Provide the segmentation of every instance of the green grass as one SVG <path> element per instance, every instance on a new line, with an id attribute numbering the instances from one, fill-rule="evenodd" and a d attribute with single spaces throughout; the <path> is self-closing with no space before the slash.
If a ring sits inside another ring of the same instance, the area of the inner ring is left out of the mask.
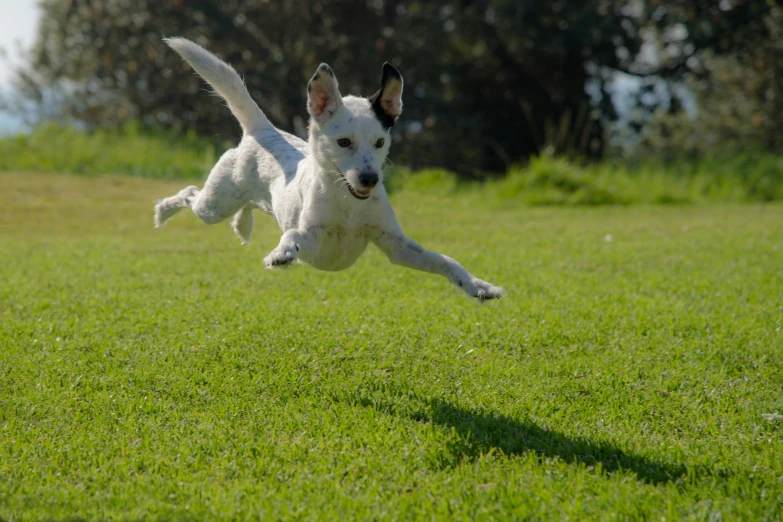
<path id="1" fill-rule="evenodd" d="M 0 171 L 68 172 L 83 175 L 93 176 L 108 173 L 163 179 L 201 179 L 208 173 L 227 146 L 219 147 L 207 140 L 191 134 L 181 135 L 168 132 L 145 129 L 136 124 L 131 124 L 120 130 L 84 132 L 74 128 L 50 123 L 39 127 L 31 134 L 0 138 Z"/>
<path id="2" fill-rule="evenodd" d="M 503 179 L 491 181 L 478 186 L 474 183 L 461 183 L 453 173 L 438 169 L 411 172 L 404 168 L 387 168 L 389 190 L 424 190 L 446 195 L 462 192 L 479 195 L 482 205 L 490 204 L 496 207 L 526 206 L 583 206 L 644 204 L 680 204 L 710 202 L 763 202 L 783 200 L 783 157 L 763 152 L 745 152 L 719 155 L 698 160 L 684 159 L 667 163 L 651 160 L 634 164 L 605 162 L 586 164 L 546 156 L 532 159 L 526 166 L 512 168 Z M 204 138 L 148 129 L 132 124 L 120 130 L 85 132 L 72 128 L 50 124 L 39 127 L 30 135 L 0 138 L 0 171 L 67 172 L 92 176 L 110 173 L 160 179 L 202 179 L 210 170 L 219 156 L 230 144 L 217 145 Z"/>
<path id="3" fill-rule="evenodd" d="M 421 244 L 456 257 L 477 275 L 507 288 L 502 300 L 480 306 L 436 276 L 393 267 L 373 248 L 352 269 L 332 275 L 301 265 L 286 271 L 264 271 L 261 258 L 276 245 L 279 232 L 269 218 L 258 215 L 254 242 L 242 247 L 225 224 L 209 228 L 184 212 L 162 230 L 152 229 L 152 201 L 179 189 L 182 184 L 125 177 L 82 177 L 2 174 L 0 214 L 0 520 L 336 520 L 489 520 L 506 519 L 781 520 L 783 516 L 783 420 L 765 415 L 783 412 L 783 206 L 777 204 L 571 208 L 489 207 L 477 195 L 398 190 L 392 199 L 404 228 Z"/>
<path id="4" fill-rule="evenodd" d="M 720 202 L 766 202 L 783 200 L 783 157 L 766 154 L 755 155 L 747 154 L 694 160 L 682 160 L 668 164 L 651 160 L 634 164 L 605 162 L 586 164 L 545 156 L 534 158 L 525 166 L 512 168 L 503 178 L 483 183 L 460 183 L 452 173 L 438 169 L 411 172 L 406 169 L 391 170 L 391 188 L 435 191 L 442 194 L 464 193 L 478 196 L 484 205 L 491 204 L 496 207 L 531 206 L 586 206 L 648 204 L 682 204 Z"/>

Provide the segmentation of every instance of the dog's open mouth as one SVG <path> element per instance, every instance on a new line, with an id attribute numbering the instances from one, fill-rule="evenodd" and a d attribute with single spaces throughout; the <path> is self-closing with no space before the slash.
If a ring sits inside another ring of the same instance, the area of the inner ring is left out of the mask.
<path id="1" fill-rule="evenodd" d="M 353 187 L 348 181 L 342 173 L 340 173 L 343 180 L 349 191 L 355 198 L 363 200 L 370 197 L 371 190 L 366 188 L 366 190 Z"/>
<path id="2" fill-rule="evenodd" d="M 365 199 L 369 198 L 371 192 L 369 189 L 365 190 L 354 188 L 351 184 L 346 182 L 349 191 L 352 195 L 358 199 Z"/>

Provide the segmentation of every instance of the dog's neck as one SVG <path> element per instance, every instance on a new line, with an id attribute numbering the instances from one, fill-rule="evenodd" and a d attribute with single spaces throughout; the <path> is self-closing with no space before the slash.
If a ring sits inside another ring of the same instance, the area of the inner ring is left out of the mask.
<path id="1" fill-rule="evenodd" d="M 309 155 L 313 169 L 314 174 L 326 182 L 336 182 L 341 176 L 339 169 L 332 158 L 327 154 L 319 149 L 317 141 L 320 136 L 321 132 L 317 127 L 317 123 L 311 121 L 308 127 L 308 141 Z"/>

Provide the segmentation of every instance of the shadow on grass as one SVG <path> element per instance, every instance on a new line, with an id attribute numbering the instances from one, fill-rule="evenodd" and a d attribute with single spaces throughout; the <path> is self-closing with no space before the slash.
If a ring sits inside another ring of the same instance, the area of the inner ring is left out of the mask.
<path id="1" fill-rule="evenodd" d="M 408 418 L 417 422 L 430 423 L 452 429 L 456 436 L 451 437 L 445 451 L 437 457 L 438 464 L 443 468 L 455 466 L 466 460 L 473 460 L 491 452 L 509 455 L 520 455 L 533 451 L 541 458 L 557 458 L 568 463 L 592 467 L 599 473 L 611 474 L 620 471 L 632 472 L 642 481 L 654 485 L 677 481 L 689 474 L 686 465 L 667 463 L 627 452 L 607 442 L 595 442 L 585 438 L 569 436 L 555 430 L 544 428 L 529 420 L 519 420 L 497 413 L 467 409 L 437 398 L 419 398 L 412 392 L 405 392 L 386 385 L 373 385 L 371 390 L 364 388 L 341 399 L 351 405 L 373 408 L 382 413 Z"/>

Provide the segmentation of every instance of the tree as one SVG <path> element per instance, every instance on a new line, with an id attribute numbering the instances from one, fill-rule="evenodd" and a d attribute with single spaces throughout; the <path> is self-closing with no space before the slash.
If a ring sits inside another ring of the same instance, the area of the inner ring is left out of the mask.
<path id="1" fill-rule="evenodd" d="M 134 0 L 44 0 L 39 36 L 27 68 L 19 72 L 18 85 L 25 98 L 41 102 L 55 93 L 63 115 L 92 127 L 114 127 L 132 119 L 220 138 L 236 138 L 240 129 L 214 99 L 204 94 L 204 86 L 161 41 L 162 36 L 180 35 L 196 40 L 234 65 L 244 77 L 253 97 L 276 125 L 302 135 L 305 127 L 305 84 L 321 60 L 328 62 L 337 73 L 343 92 L 369 95 L 377 89 L 382 61 L 389 60 L 405 75 L 405 112 L 395 131 L 395 161 L 417 167 L 431 165 L 449 168 L 471 178 L 502 170 L 546 148 L 596 157 L 604 150 L 604 124 L 618 117 L 606 91 L 615 70 L 679 81 L 688 74 L 709 78 L 706 55 L 736 53 L 747 41 L 758 47 L 769 44 L 771 31 L 760 22 L 773 10 L 767 0 L 720 2 L 641 0 L 614 2 L 607 0 L 453 0 L 441 2 L 372 0 L 297 0 L 279 3 L 262 0 Z M 658 53 L 654 64 L 645 59 L 652 48 Z"/>

